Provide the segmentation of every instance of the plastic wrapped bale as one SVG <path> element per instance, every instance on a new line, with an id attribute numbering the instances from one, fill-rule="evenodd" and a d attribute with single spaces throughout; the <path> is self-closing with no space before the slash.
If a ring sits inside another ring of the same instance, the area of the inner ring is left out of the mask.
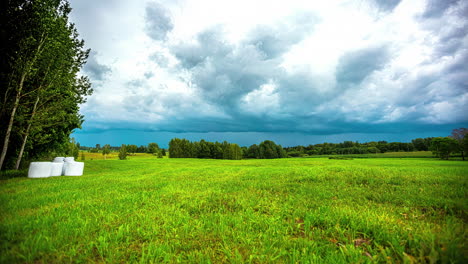
<path id="1" fill-rule="evenodd" d="M 64 164 L 63 162 L 52 162 L 51 165 L 51 171 L 50 176 L 61 176 L 63 174 L 63 170 Z"/>
<path id="2" fill-rule="evenodd" d="M 65 170 L 64 176 L 82 176 L 84 167 L 84 163 L 82 162 L 67 162 L 64 164 Z"/>
<path id="3" fill-rule="evenodd" d="M 52 162 L 31 162 L 29 168 L 28 173 L 28 177 L 31 178 L 45 178 L 50 176 L 51 174 Z"/>
<path id="4" fill-rule="evenodd" d="M 66 158 L 62 157 L 57 157 L 55 158 L 54 158 L 53 162 L 64 162 L 64 159 Z"/>
<path id="5" fill-rule="evenodd" d="M 74 162 L 74 160 L 75 162 L 74 157 L 65 157 L 64 160 L 66 162 Z"/>

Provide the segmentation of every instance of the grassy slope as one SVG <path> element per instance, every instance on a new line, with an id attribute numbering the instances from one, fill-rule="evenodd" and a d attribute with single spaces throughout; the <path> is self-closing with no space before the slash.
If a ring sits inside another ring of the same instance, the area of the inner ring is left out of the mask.
<path id="1" fill-rule="evenodd" d="M 183 159 L 159 159 L 152 157 L 133 157 L 128 161 L 110 160 L 87 160 L 84 177 L 58 177 L 43 179 L 18 178 L 0 181 L 0 263 L 27 262 L 59 263 L 64 262 L 189 262 L 198 263 L 215 262 L 290 262 L 339 263 L 377 261 L 403 262 L 436 260 L 462 263 L 467 261 L 466 228 L 468 163 L 427 159 L 366 159 L 344 160 L 310 159 L 254 160 L 235 161 Z"/>

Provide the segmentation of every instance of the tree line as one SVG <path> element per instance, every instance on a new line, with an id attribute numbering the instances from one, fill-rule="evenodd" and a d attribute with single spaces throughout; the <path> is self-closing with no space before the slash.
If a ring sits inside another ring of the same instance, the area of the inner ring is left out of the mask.
<path id="1" fill-rule="evenodd" d="M 176 158 L 226 159 L 236 160 L 246 159 L 270 159 L 294 157 L 300 157 L 316 155 L 330 155 L 363 154 L 393 152 L 432 151 L 434 155 L 442 159 L 449 159 L 450 155 L 454 153 L 460 153 L 464 161 L 464 155 L 468 150 L 468 129 L 464 128 L 452 130 L 452 135 L 448 137 L 439 137 L 417 138 L 408 143 L 396 142 L 377 141 L 362 143 L 350 141 L 345 141 L 341 143 L 323 143 L 305 146 L 283 147 L 270 140 L 265 140 L 258 145 L 254 144 L 248 147 L 226 142 L 211 142 L 203 140 L 197 141 L 190 141 L 186 139 L 173 138 L 169 143 L 169 158 Z M 135 153 L 151 153 L 159 157 L 166 156 L 166 150 L 159 147 L 157 143 L 151 143 L 146 146 L 127 145 L 123 145 L 119 147 L 113 147 L 109 145 L 102 147 L 98 143 L 95 148 L 79 146 L 81 150 L 87 150 L 90 152 L 101 152 L 105 155 L 112 151 L 119 151 L 119 158 L 124 160 L 127 155 L 131 155 Z"/>
<path id="2" fill-rule="evenodd" d="M 21 0 L 7 0 L 0 3 L 0 90 L 0 165 L 0 169 L 13 168 L 18 169 L 24 160 L 36 159 L 49 154 L 69 154 L 70 148 L 70 143 L 69 137 L 73 130 L 80 127 L 83 121 L 83 116 L 79 114 L 79 105 L 86 101 L 86 97 L 92 93 L 91 85 L 87 77 L 79 73 L 89 54 L 89 50 L 84 49 L 84 41 L 79 38 L 76 28 L 68 19 L 71 9 L 67 0 L 43 0 L 39 1 Z"/>
<path id="3" fill-rule="evenodd" d="M 242 151 L 241 147 L 237 144 L 229 143 L 225 141 L 221 143 L 219 142 L 210 142 L 203 140 L 193 142 L 186 139 L 173 138 L 169 143 L 169 158 L 191 158 L 222 159 L 239 160 L 243 158 Z"/>
<path id="4" fill-rule="evenodd" d="M 397 142 L 377 141 L 362 143 L 350 141 L 345 141 L 341 143 L 323 143 L 314 145 L 287 147 L 285 149 L 289 157 L 299 157 L 315 155 L 331 155 L 354 154 L 368 154 L 392 152 L 431 151 L 436 156 L 442 159 L 449 159 L 450 155 L 454 153 L 459 153 L 465 161 L 465 153 L 468 152 L 468 129 L 463 128 L 453 130 L 450 136 L 446 137 L 439 137 L 417 138 L 408 143 Z"/>
<path id="5" fill-rule="evenodd" d="M 102 148 L 100 144 L 96 144 L 95 147 L 80 146 L 78 142 L 78 146 L 80 150 L 84 150 L 89 152 L 92 153 L 100 153 L 110 151 L 120 151 L 120 150 L 124 145 L 128 154 L 128 155 L 132 155 L 136 153 L 145 153 L 158 155 L 156 154 L 160 153 L 164 156 L 166 155 L 166 151 L 164 148 L 160 148 L 158 144 L 156 143 L 150 143 L 146 146 L 142 145 L 139 146 L 131 144 L 126 145 L 124 144 L 121 146 L 112 146 L 108 144 L 102 146 Z"/>
<path id="6" fill-rule="evenodd" d="M 286 158 L 287 156 L 286 152 L 281 146 L 276 144 L 272 141 L 268 140 L 262 142 L 258 145 L 255 144 L 249 147 L 240 147 L 239 145 L 225 141 L 221 143 L 219 142 L 210 142 L 203 140 L 193 142 L 186 139 L 173 138 L 169 143 L 169 158 L 198 158 L 221 159 L 239 160 L 245 158 L 269 159 L 278 158 Z"/>
<path id="7" fill-rule="evenodd" d="M 367 154 L 391 152 L 401 152 L 424 151 L 429 150 L 432 138 L 419 138 L 414 140 L 410 143 L 397 142 L 377 141 L 362 143 L 350 141 L 345 141 L 341 143 L 322 143 L 313 145 L 289 147 L 285 148 L 289 156 L 294 157 L 298 157 L 308 155 L 332 155 L 355 154 Z"/>

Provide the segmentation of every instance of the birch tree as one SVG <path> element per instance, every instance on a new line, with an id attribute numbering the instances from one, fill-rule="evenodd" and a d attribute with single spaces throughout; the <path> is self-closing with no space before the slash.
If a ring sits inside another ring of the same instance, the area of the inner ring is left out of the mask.
<path id="1" fill-rule="evenodd" d="M 80 126 L 83 120 L 78 112 L 79 106 L 92 91 L 89 81 L 86 76 L 80 76 L 79 72 L 88 57 L 89 51 L 84 49 L 84 42 L 78 38 L 78 34 L 73 24 L 69 23 L 68 18 L 71 9 L 67 1 L 59 0 L 14 1 L 10 0 L 2 3 L 4 7 L 0 12 L 0 16 L 7 21 L 1 25 L 0 34 L 5 35 L 11 35 L 11 47 L 0 50 L 6 61 L 2 64 L 0 77 L 3 93 L 0 121 L 7 121 L 7 126 L 0 131 L 3 140 L 0 157 L 0 169 L 3 168 L 8 155 L 11 161 L 13 155 L 17 154 L 15 168 L 18 168 L 29 142 L 30 147 L 36 154 L 52 146 L 66 143 L 72 130 Z M 15 142 L 11 142 L 13 132 Z"/>

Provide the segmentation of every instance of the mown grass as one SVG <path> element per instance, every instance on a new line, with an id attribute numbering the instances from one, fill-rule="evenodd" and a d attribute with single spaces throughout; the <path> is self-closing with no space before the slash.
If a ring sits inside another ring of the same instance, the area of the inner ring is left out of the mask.
<path id="1" fill-rule="evenodd" d="M 136 157 L 129 160 L 86 160 L 85 173 L 83 177 L 58 177 L 43 179 L 16 178 L 0 181 L 0 200 L 2 207 L 0 218 L 0 263 L 30 262 L 41 263 L 87 262 L 121 263 L 128 262 L 153 263 L 169 262 L 200 263 L 411 263 L 419 262 L 466 263 L 468 250 L 466 242 L 468 163 L 427 159 L 356 159 L 352 160 L 306 159 L 253 160 L 231 161 L 227 160 L 159 159 L 155 157 Z"/>

